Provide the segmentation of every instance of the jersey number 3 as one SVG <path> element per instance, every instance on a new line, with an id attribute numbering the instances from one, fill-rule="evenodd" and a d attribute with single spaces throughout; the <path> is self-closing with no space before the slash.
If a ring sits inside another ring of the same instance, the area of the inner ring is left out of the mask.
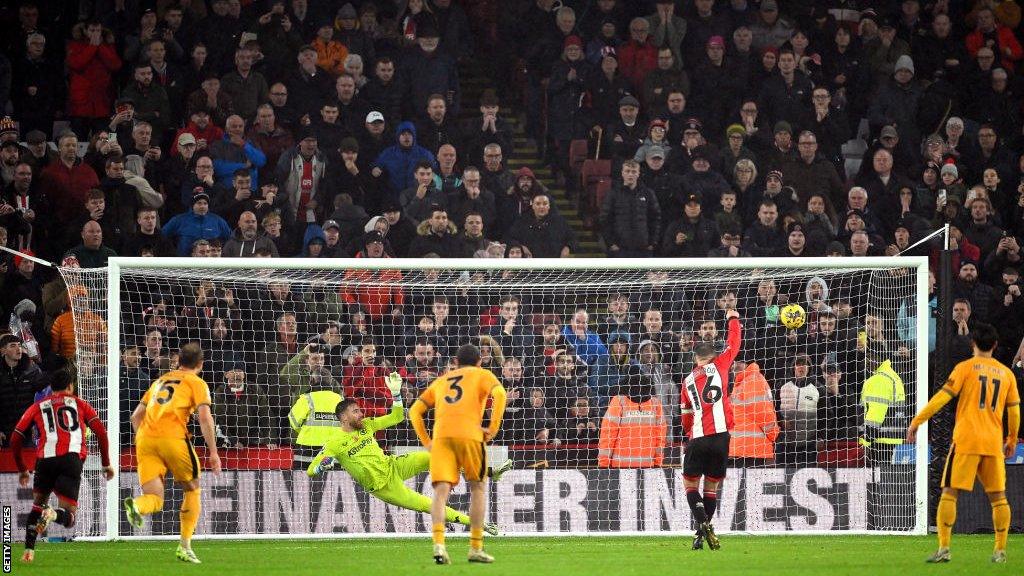
<path id="1" fill-rule="evenodd" d="M 456 404 L 462 397 L 464 392 L 463 388 L 458 384 L 464 377 L 460 375 L 453 376 L 448 379 L 450 385 L 448 393 L 445 396 L 445 401 L 449 404 Z M 450 395 L 454 392 L 454 396 Z"/>

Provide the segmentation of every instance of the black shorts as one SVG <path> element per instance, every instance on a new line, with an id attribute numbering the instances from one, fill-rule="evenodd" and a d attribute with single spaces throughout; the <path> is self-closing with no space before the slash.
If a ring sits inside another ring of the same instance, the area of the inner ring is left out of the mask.
<path id="1" fill-rule="evenodd" d="M 54 493 L 60 498 L 77 504 L 83 469 L 83 461 L 78 454 L 69 453 L 64 455 L 55 457 L 38 459 L 36 463 L 33 489 L 34 493 L 47 494 Z"/>
<path id="2" fill-rule="evenodd" d="M 725 478 L 726 467 L 729 451 L 730 435 L 727 431 L 691 440 L 686 446 L 683 463 L 683 471 L 684 477 L 697 477 L 704 476 L 717 479 Z"/>

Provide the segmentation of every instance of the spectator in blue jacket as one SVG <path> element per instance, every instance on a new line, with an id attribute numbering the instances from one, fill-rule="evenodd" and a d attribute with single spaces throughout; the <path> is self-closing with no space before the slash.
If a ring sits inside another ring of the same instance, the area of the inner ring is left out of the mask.
<path id="1" fill-rule="evenodd" d="M 225 133 L 222 139 L 210 144 L 210 155 L 213 159 L 214 167 L 214 174 L 218 184 L 227 188 L 232 189 L 232 178 L 237 169 L 249 169 L 252 175 L 251 187 L 254 191 L 259 189 L 258 176 L 258 170 L 266 164 L 266 155 L 250 141 L 245 139 L 245 122 L 239 115 L 233 115 L 228 117 L 225 123 Z"/>
<path id="2" fill-rule="evenodd" d="M 193 195 L 191 211 L 173 216 L 162 229 L 164 236 L 177 240 L 177 248 L 179 256 L 188 256 L 195 241 L 201 239 L 211 240 L 216 239 L 226 242 L 231 236 L 232 232 L 231 228 L 223 218 L 215 214 L 209 213 L 209 206 L 210 196 L 204 192 Z"/>
<path id="3" fill-rule="evenodd" d="M 373 176 L 379 178 L 383 170 L 387 172 L 390 199 L 397 201 L 401 191 L 416 186 L 414 174 L 417 163 L 422 160 L 428 161 L 436 172 L 438 168 L 436 157 L 428 150 L 416 143 L 417 133 L 413 122 L 406 121 L 399 124 L 396 131 L 397 144 L 384 149 L 375 161 L 372 171 Z"/>

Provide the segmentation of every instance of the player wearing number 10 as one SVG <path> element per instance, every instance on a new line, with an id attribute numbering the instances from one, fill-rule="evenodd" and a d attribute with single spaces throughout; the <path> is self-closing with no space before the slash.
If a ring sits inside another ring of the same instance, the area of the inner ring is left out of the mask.
<path id="1" fill-rule="evenodd" d="M 134 527 L 142 526 L 142 517 L 159 511 L 163 508 L 164 478 L 169 469 L 178 484 L 184 488 L 184 498 L 180 511 L 181 539 L 175 555 L 180 560 L 192 563 L 201 563 L 191 548 L 191 540 L 200 516 L 200 466 L 187 429 L 188 422 L 193 413 L 197 413 L 212 471 L 219 475 L 221 466 L 216 444 L 215 425 L 211 410 L 211 397 L 207 383 L 199 376 L 203 367 L 203 352 L 198 343 L 190 343 L 181 348 L 179 359 L 179 369 L 167 373 L 153 382 L 129 419 L 136 434 L 136 453 L 138 464 L 138 476 L 144 494 L 134 498 L 126 498 L 124 502 L 126 516 Z"/>
<path id="2" fill-rule="evenodd" d="M 725 350 L 716 355 L 713 344 L 703 342 L 694 347 L 695 367 L 683 382 L 682 401 L 682 417 L 689 441 L 685 450 L 683 466 L 684 485 L 689 506 L 698 527 L 692 546 L 694 550 L 703 548 L 703 540 L 707 540 L 710 550 L 720 549 L 720 543 L 711 523 L 717 503 L 717 492 L 719 484 L 725 477 L 731 430 L 733 426 L 733 411 L 729 399 L 729 376 L 731 366 L 738 353 L 741 342 L 741 328 L 738 311 L 731 309 L 726 314 L 728 326 Z M 704 480 L 703 497 L 698 490 L 702 475 Z"/>
<path id="3" fill-rule="evenodd" d="M 949 549 L 952 529 L 955 523 L 958 490 L 972 491 L 977 476 L 990 500 L 995 536 L 993 562 L 1002 563 L 1006 561 L 1006 546 L 1011 514 L 1005 491 L 1006 474 L 1004 457 L 1010 457 L 1016 445 L 1020 422 L 1020 400 L 1015 377 L 1011 370 L 991 356 L 999 336 L 992 325 L 978 323 L 971 333 L 974 356 L 956 366 L 943 386 L 914 418 L 908 428 L 906 442 L 915 443 L 918 427 L 929 419 L 951 400 L 957 398 L 956 417 L 951 444 L 942 477 L 942 494 L 937 508 L 938 550 L 926 560 L 930 563 L 949 562 L 951 558 Z M 1002 422 L 1004 410 L 1007 414 L 1007 434 L 1004 439 Z"/>
<path id="4" fill-rule="evenodd" d="M 491 371 L 480 368 L 481 356 L 480 349 L 471 344 L 464 344 L 458 350 L 456 356 L 457 368 L 434 380 L 410 409 L 410 420 L 420 441 L 431 451 L 430 472 L 435 493 L 432 508 L 433 557 L 437 564 L 447 564 L 451 562 L 445 547 L 445 506 L 452 486 L 458 483 L 461 470 L 469 485 L 471 495 L 470 506 L 470 547 L 468 558 L 470 562 L 492 563 L 494 558 L 482 550 L 483 526 L 486 506 L 484 481 L 487 475 L 485 443 L 497 434 L 504 413 L 507 394 Z M 432 440 L 427 433 L 423 417 L 430 407 L 435 407 L 435 420 Z M 488 397 L 493 398 L 489 425 L 485 430 L 481 425 Z"/>

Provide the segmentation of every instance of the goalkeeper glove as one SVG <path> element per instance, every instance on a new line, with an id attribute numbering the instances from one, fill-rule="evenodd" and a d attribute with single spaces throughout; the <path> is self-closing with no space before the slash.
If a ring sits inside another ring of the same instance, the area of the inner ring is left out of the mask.
<path id="1" fill-rule="evenodd" d="M 334 468 L 337 462 L 333 457 L 326 457 L 318 464 L 314 470 L 314 476 L 319 475 L 326 471 Z"/>
<path id="2" fill-rule="evenodd" d="M 400 395 L 402 383 L 402 376 L 397 372 L 392 372 L 385 378 L 387 387 L 395 400 L 400 402 L 401 395 Z"/>

